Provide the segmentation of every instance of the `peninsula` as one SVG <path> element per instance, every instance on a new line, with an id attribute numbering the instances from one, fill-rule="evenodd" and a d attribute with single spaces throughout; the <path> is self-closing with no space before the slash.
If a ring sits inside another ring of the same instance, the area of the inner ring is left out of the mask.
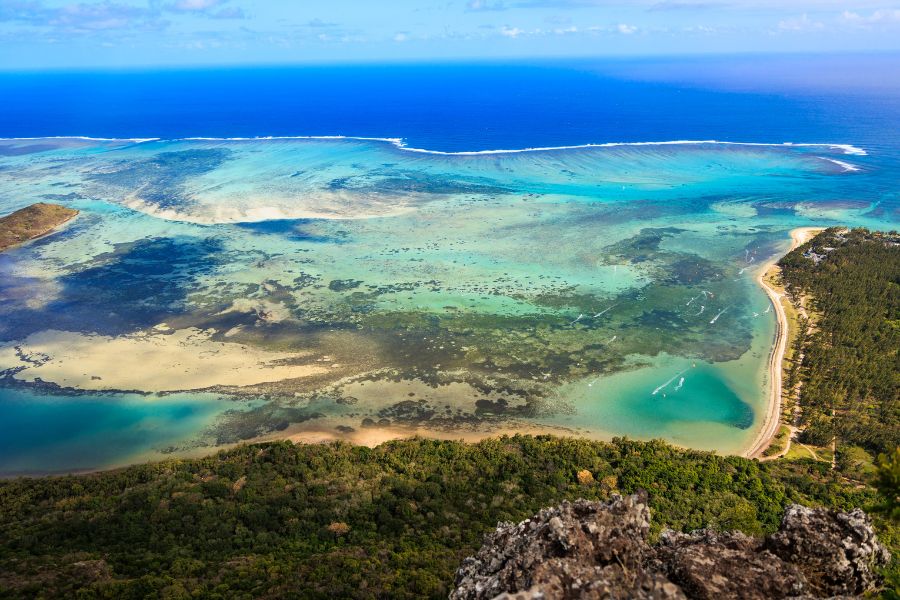
<path id="1" fill-rule="evenodd" d="M 59 205 L 47 203 L 36 203 L 0 218 L 0 252 L 48 234 L 77 215 L 79 211 Z"/>
<path id="2" fill-rule="evenodd" d="M 776 337 L 769 361 L 770 394 L 762 426 L 753 443 L 743 455 L 747 457 L 759 457 L 769 446 L 779 430 L 782 400 L 782 379 L 783 363 L 788 337 L 788 321 L 782 301 L 785 295 L 784 290 L 775 281 L 780 270 L 777 258 L 765 265 L 760 270 L 757 280 L 770 299 L 775 311 L 777 322 Z M 802 227 L 791 230 L 791 246 L 788 253 L 794 250 L 825 229 L 820 227 Z"/>

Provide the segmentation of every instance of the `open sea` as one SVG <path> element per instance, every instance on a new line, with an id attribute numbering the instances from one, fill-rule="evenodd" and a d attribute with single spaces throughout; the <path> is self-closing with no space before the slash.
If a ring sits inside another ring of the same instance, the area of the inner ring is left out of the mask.
<path id="1" fill-rule="evenodd" d="M 0 475 L 77 471 L 214 451 L 219 446 L 268 437 L 368 441 L 409 434 L 468 439 L 518 431 L 609 437 L 662 438 L 683 446 L 735 453 L 747 447 L 761 427 L 769 391 L 767 364 L 775 333 L 775 317 L 756 279 L 760 266 L 787 250 L 793 227 L 843 225 L 896 230 L 900 214 L 900 55 L 802 56 L 544 61 L 135 71 L 0 73 L 0 215 L 42 200 L 77 208 L 80 216 L 50 236 L 0 254 Z"/>

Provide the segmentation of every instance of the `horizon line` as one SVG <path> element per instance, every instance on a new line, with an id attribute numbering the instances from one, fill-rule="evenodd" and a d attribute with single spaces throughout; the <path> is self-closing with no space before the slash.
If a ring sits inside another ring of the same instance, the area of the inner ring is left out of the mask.
<path id="1" fill-rule="evenodd" d="M 26 73 L 81 72 L 120 72 L 153 71 L 257 69 L 337 67 L 410 66 L 466 64 L 503 65 L 573 62 L 598 60 L 616 62 L 693 59 L 713 59 L 751 57 L 804 57 L 808 58 L 846 56 L 900 57 L 900 49 L 872 50 L 808 50 L 786 51 L 751 50 L 727 52 L 694 52 L 627 54 L 581 54 L 550 56 L 464 57 L 466 56 L 418 58 L 329 59 L 288 61 L 234 62 L 154 63 L 126 65 L 115 65 L 101 64 L 74 66 L 0 66 L 0 74 Z"/>

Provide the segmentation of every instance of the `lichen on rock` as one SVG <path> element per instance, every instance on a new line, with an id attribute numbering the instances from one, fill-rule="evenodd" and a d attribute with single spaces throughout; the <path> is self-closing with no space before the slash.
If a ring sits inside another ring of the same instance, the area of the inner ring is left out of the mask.
<path id="1" fill-rule="evenodd" d="M 466 558 L 459 570 L 451 600 L 615 598 L 643 599 L 784 598 L 813 598 L 858 595 L 877 587 L 874 566 L 886 564 L 890 557 L 878 541 L 865 513 L 859 510 L 846 513 L 795 506 L 788 507 L 778 532 L 764 539 L 751 537 L 739 532 L 699 531 L 687 534 L 665 530 L 658 545 L 652 547 L 647 540 L 650 527 L 650 512 L 645 492 L 625 497 L 615 495 L 606 503 L 579 500 L 544 510 L 519 524 L 501 523 L 474 557 Z"/>

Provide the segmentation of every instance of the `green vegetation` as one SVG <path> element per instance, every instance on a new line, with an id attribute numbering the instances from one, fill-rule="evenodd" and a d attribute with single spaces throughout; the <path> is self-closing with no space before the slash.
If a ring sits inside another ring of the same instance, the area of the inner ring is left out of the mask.
<path id="1" fill-rule="evenodd" d="M 796 502 L 847 509 L 857 506 L 869 508 L 880 503 L 874 490 L 839 483 L 824 464 L 809 460 L 765 462 L 676 449 L 664 443 L 620 440 L 608 443 L 566 438 L 517 436 L 486 440 L 476 444 L 416 439 L 388 443 L 373 449 L 345 444 L 299 445 L 283 442 L 243 446 L 202 459 L 169 461 L 88 475 L 0 481 L 0 597 L 144 598 L 374 597 L 447 597 L 458 562 L 481 546 L 482 536 L 500 521 L 517 521 L 566 498 L 602 499 L 615 491 L 649 490 L 653 510 L 654 536 L 665 526 L 686 531 L 707 526 L 756 533 L 775 530 L 786 504 Z M 886 516 L 875 517 L 881 538 L 896 552 L 900 535 Z M 896 482 L 888 475 L 885 485 L 896 491 Z"/>
<path id="2" fill-rule="evenodd" d="M 839 463 L 849 470 L 860 472 L 871 470 L 871 457 L 894 449 L 900 445 L 900 279 L 900 235 L 869 232 L 863 229 L 845 230 L 833 228 L 825 231 L 780 260 L 786 290 L 793 296 L 803 295 L 810 298 L 815 323 L 809 335 L 798 337 L 803 360 L 798 372 L 789 374 L 788 384 L 800 379 L 801 441 L 817 446 L 828 446 L 836 439 Z"/>
<path id="3" fill-rule="evenodd" d="M 782 424 L 770 444 L 763 453 L 763 456 L 768 457 L 776 455 L 783 452 L 790 438 L 791 430 L 788 426 Z"/>
<path id="4" fill-rule="evenodd" d="M 895 448 L 892 454 L 880 455 L 875 486 L 879 491 L 884 501 L 877 509 L 886 515 L 893 521 L 900 523 L 900 448 Z"/>

